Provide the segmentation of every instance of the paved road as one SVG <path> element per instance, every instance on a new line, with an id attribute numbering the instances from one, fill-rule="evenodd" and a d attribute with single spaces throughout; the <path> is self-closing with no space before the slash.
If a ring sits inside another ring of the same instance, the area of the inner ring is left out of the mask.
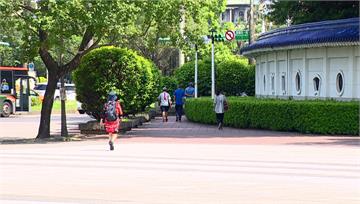
<path id="1" fill-rule="evenodd" d="M 35 138 L 37 134 L 39 125 L 40 117 L 39 115 L 12 115 L 8 118 L 0 118 L 0 140 L 19 139 L 24 139 Z M 86 121 L 91 120 L 91 118 L 85 114 L 84 115 L 76 114 L 67 114 L 67 124 L 69 133 L 74 134 L 79 133 L 78 128 L 78 123 Z M 61 116 L 58 114 L 53 114 L 51 118 L 51 135 L 60 135 L 61 127 Z"/>
<path id="2" fill-rule="evenodd" d="M 109 151 L 104 136 L 95 136 L 86 141 L 62 143 L 0 145 L 0 203 L 18 204 L 39 203 L 92 203 L 157 204 L 213 204 L 263 203 L 290 204 L 294 203 L 317 204 L 345 204 L 360 203 L 360 156 L 359 139 L 352 137 L 313 137 L 292 133 L 282 133 L 269 131 L 239 130 L 228 128 L 221 132 L 213 126 L 199 125 L 185 122 L 181 123 L 163 123 L 158 119 L 122 136 L 117 142 L 114 151 Z"/>

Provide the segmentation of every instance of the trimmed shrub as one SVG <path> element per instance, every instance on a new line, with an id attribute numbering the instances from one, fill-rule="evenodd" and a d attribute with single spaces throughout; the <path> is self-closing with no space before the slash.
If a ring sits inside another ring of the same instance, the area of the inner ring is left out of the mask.
<path id="1" fill-rule="evenodd" d="M 231 96 L 235 96 L 240 95 L 244 92 L 249 96 L 253 96 L 255 91 L 255 69 L 253 65 L 249 65 L 247 61 L 243 59 L 239 58 L 233 58 L 222 62 L 218 66 L 216 72 L 216 88 L 222 90 L 225 95 Z"/>
<path id="2" fill-rule="evenodd" d="M 241 95 L 242 92 L 246 92 L 246 94 L 252 96 L 255 92 L 255 68 L 253 65 L 249 65 L 247 59 L 235 56 L 236 55 L 226 55 L 222 56 L 220 55 L 216 61 L 215 67 L 216 75 L 216 88 L 221 90 L 227 95 L 233 95 L 231 96 Z M 211 96 L 211 58 L 206 58 L 198 61 L 198 94 L 201 96 Z M 194 83 L 194 61 L 186 63 L 180 68 L 175 71 L 175 76 L 179 83 L 184 87 L 186 87 L 190 81 Z"/>
<path id="3" fill-rule="evenodd" d="M 198 63 L 198 95 L 201 96 L 207 96 L 211 95 L 211 60 L 207 59 L 203 60 L 199 60 Z M 181 84 L 183 88 L 187 87 L 189 82 L 194 82 L 194 71 L 195 63 L 196 62 L 192 61 L 186 63 L 180 68 L 175 71 L 175 77 L 180 84 Z"/>
<path id="4" fill-rule="evenodd" d="M 266 129 L 282 131 L 298 131 L 304 133 L 332 134 L 359 135 L 359 106 L 358 102 L 346 102 L 310 100 L 302 101 L 271 99 L 258 99 L 251 97 L 241 98 L 229 97 L 229 111 L 225 112 L 224 125 L 240 128 L 247 128 Z M 213 102 L 210 98 L 200 98 L 187 100 L 185 112 L 187 118 L 191 121 L 210 124 L 216 124 Z"/>
<path id="5" fill-rule="evenodd" d="M 111 47 L 104 47 L 92 51 L 83 57 L 79 68 L 74 71 L 74 81 L 76 86 L 77 100 L 83 103 L 83 108 L 99 119 L 99 114 L 102 110 L 104 104 L 110 91 L 115 91 L 119 97 L 126 113 L 131 114 L 145 110 L 146 106 L 152 103 L 159 92 L 160 73 L 153 63 L 146 59 L 138 55 L 133 51 L 127 49 Z"/>

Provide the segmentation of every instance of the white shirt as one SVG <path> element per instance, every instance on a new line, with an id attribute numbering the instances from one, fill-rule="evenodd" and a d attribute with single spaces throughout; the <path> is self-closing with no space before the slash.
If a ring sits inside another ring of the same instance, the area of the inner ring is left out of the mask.
<path id="1" fill-rule="evenodd" d="M 226 97 L 224 95 L 220 94 L 218 95 L 216 95 L 214 99 L 215 111 L 217 113 L 224 113 L 224 102 L 226 99 Z"/>
<path id="2" fill-rule="evenodd" d="M 171 102 L 171 98 L 170 95 L 166 92 L 164 92 L 160 94 L 158 98 L 159 101 L 160 99 L 160 106 L 167 106 L 171 105 L 169 103 L 170 100 Z"/>

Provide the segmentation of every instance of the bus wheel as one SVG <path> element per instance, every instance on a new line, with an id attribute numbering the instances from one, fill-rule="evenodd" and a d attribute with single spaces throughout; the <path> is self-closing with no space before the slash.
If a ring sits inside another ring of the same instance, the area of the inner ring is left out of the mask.
<path id="1" fill-rule="evenodd" d="M 4 102 L 3 107 L 3 111 L 1 115 L 3 117 L 9 117 L 12 111 L 10 110 L 12 110 L 12 106 L 11 103 L 7 102 Z"/>

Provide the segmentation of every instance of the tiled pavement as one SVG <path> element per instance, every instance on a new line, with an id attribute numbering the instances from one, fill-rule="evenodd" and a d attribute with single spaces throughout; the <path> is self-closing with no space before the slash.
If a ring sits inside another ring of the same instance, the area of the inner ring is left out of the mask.
<path id="1" fill-rule="evenodd" d="M 226 127 L 222 130 L 218 130 L 215 125 L 208 125 L 189 122 L 184 118 L 182 122 L 176 122 L 174 117 L 170 117 L 168 122 L 163 123 L 161 117 L 157 117 L 156 119 L 144 124 L 138 128 L 134 128 L 132 131 L 120 136 L 126 142 L 136 141 L 157 142 L 167 142 L 190 143 L 202 143 L 225 144 L 283 144 L 306 145 L 327 145 L 360 146 L 360 138 L 352 136 L 329 136 L 304 134 L 293 132 L 284 132 L 263 130 L 241 129 Z"/>

